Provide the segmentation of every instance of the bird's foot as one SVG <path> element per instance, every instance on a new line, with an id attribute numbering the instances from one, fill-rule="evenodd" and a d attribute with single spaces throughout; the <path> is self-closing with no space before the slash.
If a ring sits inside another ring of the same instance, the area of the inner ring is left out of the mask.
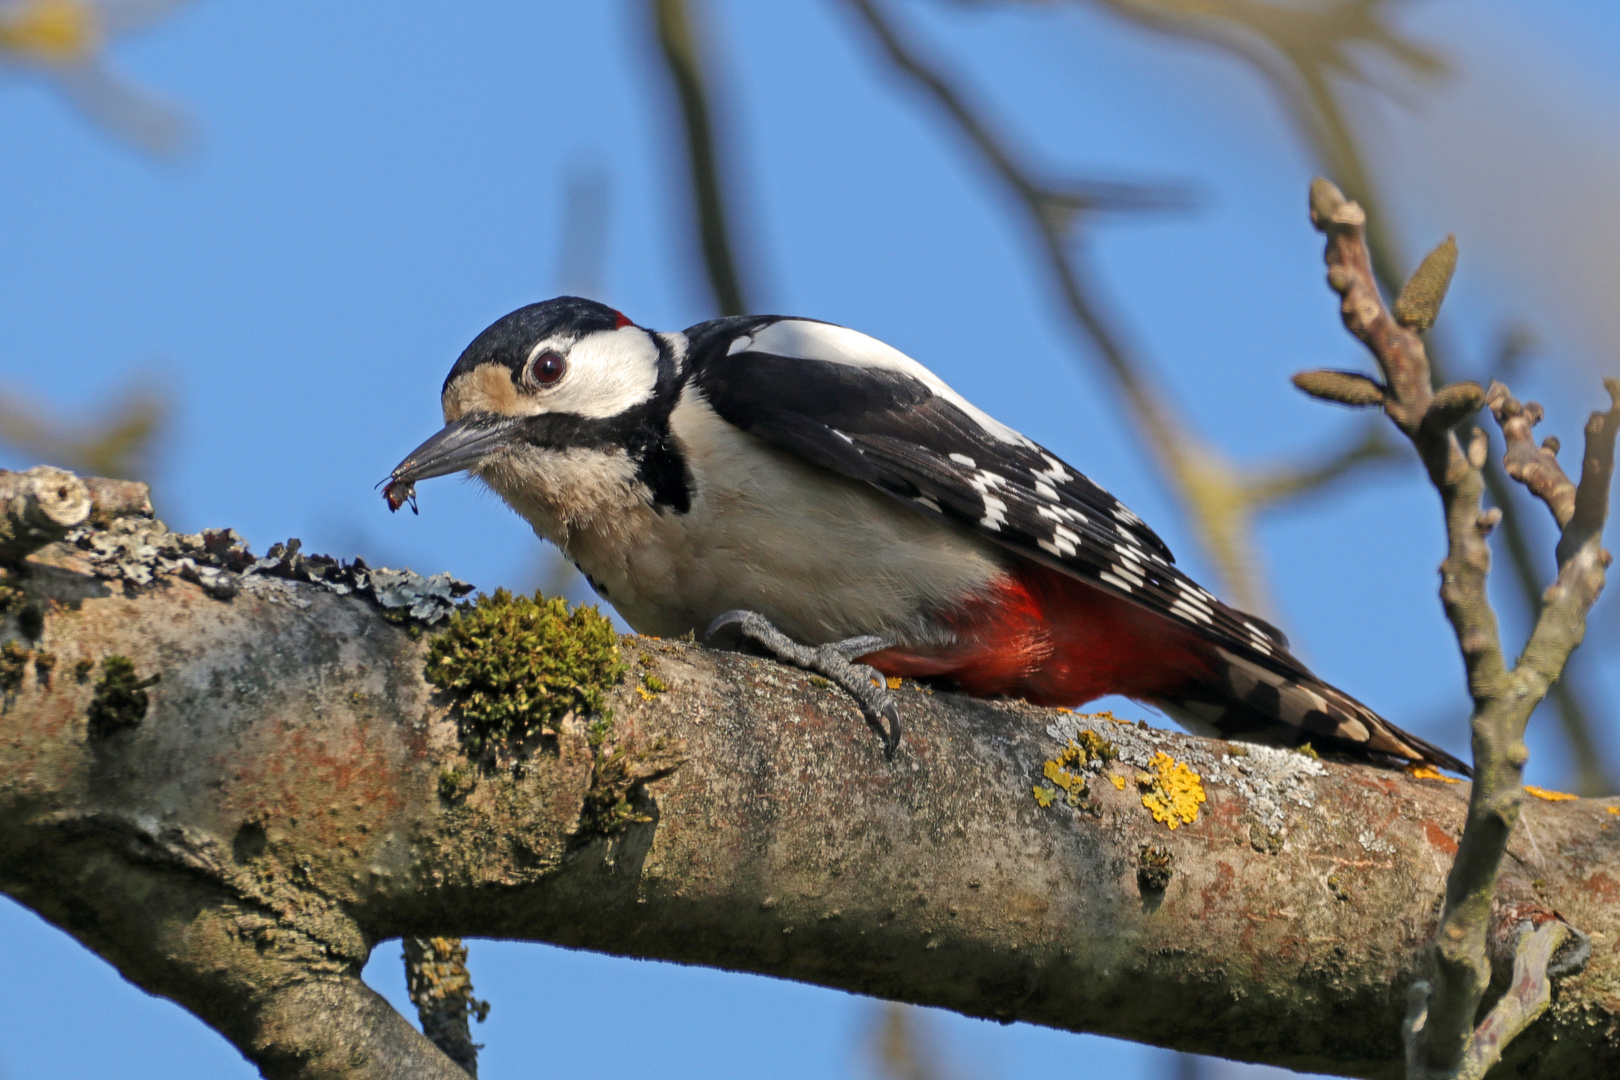
<path id="1" fill-rule="evenodd" d="M 823 676 L 849 694 L 860 706 L 868 722 L 884 741 L 886 757 L 892 758 L 901 736 L 900 715 L 882 674 L 868 665 L 852 662 L 854 658 L 875 652 L 894 644 L 891 639 L 875 635 L 865 635 L 819 646 L 808 646 L 795 641 L 759 613 L 733 609 L 712 620 L 705 633 L 706 642 L 714 643 L 717 637 L 727 632 L 755 642 L 782 661 Z"/>

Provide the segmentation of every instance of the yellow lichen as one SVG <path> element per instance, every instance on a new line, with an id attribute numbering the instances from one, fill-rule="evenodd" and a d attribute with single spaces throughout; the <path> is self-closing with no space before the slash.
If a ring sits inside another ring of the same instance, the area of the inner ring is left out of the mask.
<path id="1" fill-rule="evenodd" d="M 1067 794 L 1065 801 L 1071 806 L 1096 808 L 1095 801 L 1089 800 L 1088 781 L 1082 771 L 1117 759 L 1117 750 L 1114 744 L 1089 730 L 1081 729 L 1055 757 L 1043 763 L 1043 776 Z M 1037 787 L 1037 801 L 1041 800 L 1041 788 Z M 1051 805 L 1049 801 L 1041 802 L 1042 806 Z"/>
<path id="2" fill-rule="evenodd" d="M 1524 788 L 1525 792 L 1537 798 L 1547 801 L 1565 801 L 1578 799 L 1577 795 L 1550 790 L 1527 784 Z"/>
<path id="3" fill-rule="evenodd" d="M 1182 824 L 1191 824 L 1197 820 L 1198 806 L 1206 801 L 1206 795 L 1199 774 L 1159 750 L 1148 764 L 1153 774 L 1145 774 L 1143 805 L 1150 810 L 1155 821 L 1167 824 L 1172 831 Z"/>
<path id="4" fill-rule="evenodd" d="M 1406 771 L 1413 778 L 1423 780 L 1437 780 L 1447 783 L 1461 783 L 1458 779 L 1443 775 L 1438 769 L 1431 765 L 1425 764 L 1415 764 L 1408 767 Z"/>
<path id="5" fill-rule="evenodd" d="M 1122 776 L 1112 774 L 1109 778 L 1117 789 L 1123 791 L 1126 785 L 1126 779 Z"/>
<path id="6" fill-rule="evenodd" d="M 1044 776 L 1065 791 L 1085 790 L 1086 786 L 1085 778 L 1064 768 L 1067 759 L 1072 760 L 1070 750 L 1065 750 L 1057 759 L 1047 760 L 1044 764 Z"/>
<path id="7" fill-rule="evenodd" d="M 1050 806 L 1054 800 L 1057 794 L 1056 789 L 1044 787 L 1038 785 L 1033 787 L 1033 792 L 1035 799 L 1040 806 L 1044 808 Z"/>
<path id="8" fill-rule="evenodd" d="M 1612 815 L 1620 816 L 1620 807 L 1615 806 L 1605 807 L 1606 812 Z"/>
<path id="9" fill-rule="evenodd" d="M 901 677 L 890 676 L 886 678 L 887 688 L 891 690 L 901 689 L 902 681 Z"/>

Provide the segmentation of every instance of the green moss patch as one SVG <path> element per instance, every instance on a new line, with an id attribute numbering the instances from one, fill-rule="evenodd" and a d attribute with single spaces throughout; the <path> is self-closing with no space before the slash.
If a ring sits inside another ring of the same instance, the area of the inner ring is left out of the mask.
<path id="1" fill-rule="evenodd" d="M 0 692 L 9 693 L 19 688 L 23 681 L 32 652 L 16 641 L 7 641 L 0 648 Z"/>
<path id="2" fill-rule="evenodd" d="M 145 717 L 149 703 L 147 689 L 161 681 L 157 674 L 145 679 L 138 678 L 134 662 L 125 656 L 115 654 L 104 658 L 101 667 L 102 673 L 94 688 L 94 694 L 88 713 L 90 732 L 93 736 L 104 737 L 117 731 L 138 725 Z"/>
<path id="3" fill-rule="evenodd" d="M 447 629 L 433 638 L 428 649 L 425 678 L 457 703 L 463 746 L 473 756 L 502 745 L 516 747 L 554 725 L 570 711 L 583 718 L 601 711 L 605 689 L 620 680 L 626 669 L 612 624 L 595 607 L 582 605 L 571 610 L 562 598 L 520 597 L 500 588 L 492 595 L 481 595 L 451 618 Z"/>

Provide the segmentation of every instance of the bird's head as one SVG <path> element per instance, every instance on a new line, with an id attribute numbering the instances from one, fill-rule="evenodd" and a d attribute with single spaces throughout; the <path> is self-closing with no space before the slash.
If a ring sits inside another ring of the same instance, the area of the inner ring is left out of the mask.
<path id="1" fill-rule="evenodd" d="M 655 402 L 662 381 L 671 378 L 673 363 L 661 339 L 606 305 L 575 297 L 562 297 L 516 309 L 484 330 L 461 354 L 444 383 L 441 398 L 446 427 L 408 454 L 390 475 L 384 492 L 392 509 L 413 498 L 415 481 L 465 471 L 481 477 L 505 464 L 586 449 L 612 449 L 618 429 L 635 426 L 639 416 Z"/>

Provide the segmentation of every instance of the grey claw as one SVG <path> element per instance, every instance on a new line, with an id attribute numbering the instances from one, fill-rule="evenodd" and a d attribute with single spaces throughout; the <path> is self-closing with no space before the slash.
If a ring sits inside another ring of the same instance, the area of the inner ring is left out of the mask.
<path id="1" fill-rule="evenodd" d="M 889 721 L 889 730 L 884 733 L 885 751 L 886 759 L 892 760 L 900 742 L 902 731 L 899 711 L 896 705 L 891 699 L 882 710 L 883 714 Z"/>
<path id="2" fill-rule="evenodd" d="M 748 619 L 753 613 L 739 609 L 725 612 L 714 618 L 703 633 L 705 644 L 713 645 L 717 636 L 736 627 L 737 633 L 729 635 L 723 640 L 728 644 L 734 644 L 746 631 Z"/>

